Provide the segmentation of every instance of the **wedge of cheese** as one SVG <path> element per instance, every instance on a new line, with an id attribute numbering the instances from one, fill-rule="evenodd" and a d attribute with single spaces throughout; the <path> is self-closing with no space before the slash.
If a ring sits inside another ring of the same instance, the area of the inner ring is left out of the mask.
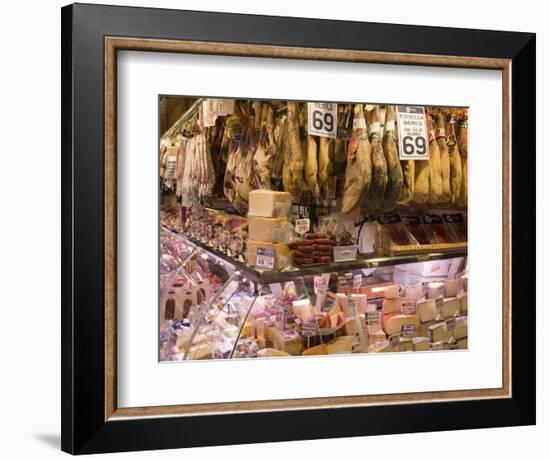
<path id="1" fill-rule="evenodd" d="M 258 248 L 261 248 L 269 250 L 273 250 L 274 255 L 273 266 L 273 270 L 280 270 L 288 264 L 290 251 L 286 243 L 270 243 L 249 239 L 247 242 L 247 262 L 249 266 L 257 266 L 257 252 Z"/>
<path id="2" fill-rule="evenodd" d="M 257 354 L 258 357 L 276 357 L 291 356 L 290 354 L 284 351 L 279 350 L 271 348 L 265 348 L 258 351 Z"/>
<path id="3" fill-rule="evenodd" d="M 276 243 L 288 241 L 289 225 L 287 217 L 272 218 L 266 217 L 254 217 L 250 216 L 248 219 L 248 238 L 262 242 Z"/>
<path id="4" fill-rule="evenodd" d="M 418 314 L 422 323 L 432 321 L 436 319 L 437 313 L 435 307 L 435 299 L 427 299 L 425 300 L 421 300 L 416 303 L 417 311 Z"/>
<path id="5" fill-rule="evenodd" d="M 461 314 L 466 315 L 468 314 L 468 297 L 467 293 L 460 293 L 458 297 L 460 301 L 461 307 Z"/>
<path id="6" fill-rule="evenodd" d="M 453 331 L 453 337 L 457 340 L 463 339 L 468 336 L 467 317 L 457 317 L 455 320 L 455 327 Z"/>
<path id="7" fill-rule="evenodd" d="M 327 344 L 326 343 L 326 348 L 327 354 L 351 353 L 358 349 L 359 343 L 359 339 L 353 336 L 342 336 L 334 339 Z"/>
<path id="8" fill-rule="evenodd" d="M 302 339 L 299 333 L 282 331 L 276 334 L 274 345 L 276 349 L 289 353 L 292 355 L 301 355 L 303 347 L 302 344 Z"/>
<path id="9" fill-rule="evenodd" d="M 401 310 L 402 298 L 398 297 L 394 298 L 385 298 L 382 304 L 382 310 L 383 314 L 401 313 L 400 312 Z"/>
<path id="10" fill-rule="evenodd" d="M 398 351 L 401 352 L 414 351 L 414 346 L 412 340 L 413 339 L 402 337 L 399 340 L 398 347 Z"/>
<path id="11" fill-rule="evenodd" d="M 455 297 L 449 298 L 444 299 L 443 307 L 440 310 L 444 318 L 449 318 L 460 315 L 461 311 L 461 304 L 460 300 Z"/>
<path id="12" fill-rule="evenodd" d="M 249 193 L 249 209 L 248 216 L 275 217 L 280 217 L 287 216 L 292 205 L 292 195 L 287 192 L 280 192 L 268 190 L 254 190 Z"/>
<path id="13" fill-rule="evenodd" d="M 378 342 L 368 346 L 368 353 L 379 353 L 392 352 L 396 349 L 392 348 L 392 347 L 388 341 L 383 341 L 385 342 Z"/>
<path id="14" fill-rule="evenodd" d="M 325 344 L 321 344 L 310 348 L 303 351 L 302 355 L 305 356 L 323 355 L 327 355 L 327 349 Z"/>
<path id="15" fill-rule="evenodd" d="M 453 332 L 447 330 L 446 322 L 439 322 L 429 326 L 429 336 L 430 342 L 434 343 L 442 341 L 447 341 L 453 337 Z"/>
<path id="16" fill-rule="evenodd" d="M 414 348 L 414 351 L 428 351 L 429 349 L 429 339 L 426 337 L 417 337 L 412 339 L 412 343 Z"/>
<path id="17" fill-rule="evenodd" d="M 387 335 L 399 334 L 403 326 L 408 325 L 414 326 L 416 330 L 415 334 L 417 334 L 419 330 L 420 322 L 419 316 L 417 315 L 391 314 L 393 315 L 385 315 L 383 318 L 383 328 Z"/>

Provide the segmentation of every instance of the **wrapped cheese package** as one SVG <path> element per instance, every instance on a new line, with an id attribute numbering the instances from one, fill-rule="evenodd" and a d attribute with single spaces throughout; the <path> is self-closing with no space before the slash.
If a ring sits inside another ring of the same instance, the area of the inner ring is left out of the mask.
<path id="1" fill-rule="evenodd" d="M 262 217 L 254 217 L 250 216 L 248 219 L 248 238 L 261 242 L 275 243 L 286 242 L 290 241 L 291 232 L 291 228 L 287 217 L 278 217 L 274 218 Z"/>
<path id="2" fill-rule="evenodd" d="M 247 243 L 247 261 L 249 266 L 257 266 L 257 261 L 258 249 L 261 248 L 265 250 L 272 250 L 274 254 L 273 269 L 275 270 L 279 270 L 286 266 L 289 262 L 289 249 L 287 243 L 271 243 L 258 241 L 249 239 Z"/>

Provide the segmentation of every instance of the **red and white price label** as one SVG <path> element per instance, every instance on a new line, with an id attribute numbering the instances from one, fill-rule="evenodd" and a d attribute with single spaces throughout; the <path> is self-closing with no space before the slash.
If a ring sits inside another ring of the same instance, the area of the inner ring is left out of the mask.
<path id="1" fill-rule="evenodd" d="M 399 151 L 401 160 L 429 160 L 429 154 L 426 117 L 424 107 L 416 106 L 401 106 L 397 105 L 397 115 L 399 139 Z"/>
<path id="2" fill-rule="evenodd" d="M 336 138 L 337 134 L 337 103 L 315 102 L 308 102 L 308 133 L 311 135 L 327 137 L 332 138 Z"/>
<path id="3" fill-rule="evenodd" d="M 295 222 L 295 230 L 298 234 L 302 235 L 309 231 L 310 227 L 310 219 L 308 218 L 304 218 L 300 219 L 296 219 Z"/>

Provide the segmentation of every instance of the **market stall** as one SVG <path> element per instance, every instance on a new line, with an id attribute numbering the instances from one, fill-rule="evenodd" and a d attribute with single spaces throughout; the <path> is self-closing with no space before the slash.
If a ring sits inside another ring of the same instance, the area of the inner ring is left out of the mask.
<path id="1" fill-rule="evenodd" d="M 160 360 L 166 361 L 237 358 L 466 349 L 467 345 L 467 108 L 425 107 L 260 100 L 197 99 L 163 135 L 160 142 Z"/>

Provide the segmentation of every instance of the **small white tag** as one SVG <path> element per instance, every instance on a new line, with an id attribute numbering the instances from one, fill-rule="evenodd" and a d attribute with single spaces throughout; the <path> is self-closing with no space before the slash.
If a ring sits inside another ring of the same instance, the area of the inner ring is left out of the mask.
<path id="1" fill-rule="evenodd" d="M 366 128 L 366 122 L 364 118 L 356 118 L 354 119 L 353 120 L 353 129 L 362 129 Z"/>
<path id="2" fill-rule="evenodd" d="M 308 102 L 308 133 L 311 135 L 327 137 L 332 138 L 336 138 L 337 132 L 337 103 Z"/>
<path id="3" fill-rule="evenodd" d="M 399 151 L 401 160 L 429 160 L 428 140 L 427 133 L 426 117 L 424 107 L 414 106 L 397 106 L 397 115 L 399 138 Z"/>
<path id="4" fill-rule="evenodd" d="M 272 270 L 275 265 L 275 250 L 268 248 L 258 247 L 256 251 L 256 267 L 264 269 L 268 269 Z"/>
<path id="5" fill-rule="evenodd" d="M 310 227 L 310 219 L 308 218 L 305 218 L 301 219 L 296 219 L 295 224 L 295 230 L 298 234 L 302 235 L 309 231 Z"/>

